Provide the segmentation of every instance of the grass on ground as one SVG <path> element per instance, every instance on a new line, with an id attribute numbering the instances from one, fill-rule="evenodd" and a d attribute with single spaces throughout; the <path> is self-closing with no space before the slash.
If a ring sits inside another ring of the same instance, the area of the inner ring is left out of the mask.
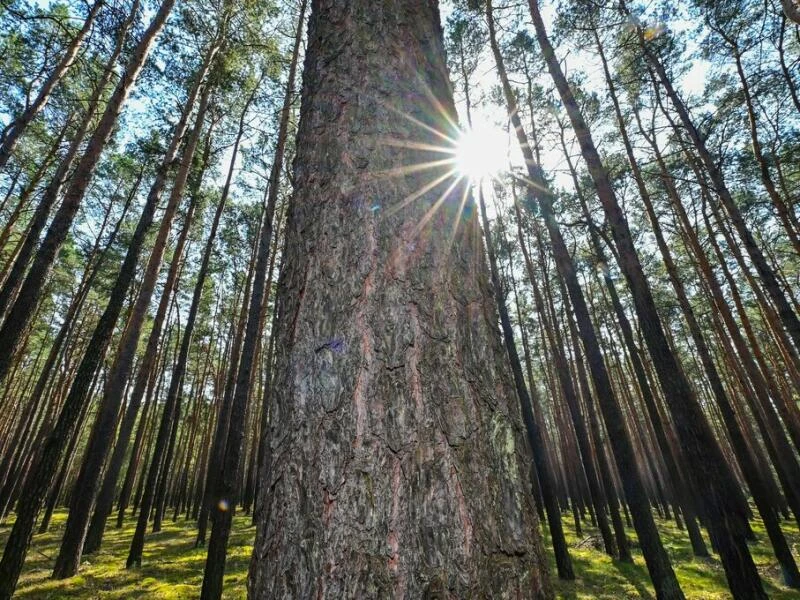
<path id="1" fill-rule="evenodd" d="M 605 600 L 636 599 L 655 600 L 656 596 L 634 534 L 629 530 L 635 564 L 624 563 L 612 559 L 603 552 L 598 537 L 586 535 L 580 539 L 576 537 L 571 522 L 567 523 L 565 518 L 565 529 L 577 579 L 570 583 L 554 580 L 558 598 L 565 600 L 601 599 Z M 704 558 L 694 558 L 686 532 L 678 529 L 673 521 L 659 520 L 658 525 L 662 540 L 670 557 L 681 586 L 687 598 L 702 600 L 728 600 L 733 597 L 728 590 L 722 565 L 716 556 Z M 753 521 L 753 528 L 758 540 L 749 546 L 757 567 L 762 577 L 768 596 L 774 600 L 800 600 L 800 592 L 782 585 L 780 571 L 772 554 L 767 535 L 760 521 Z M 785 521 L 782 526 L 796 559 L 800 562 L 800 536 L 797 525 L 792 521 Z M 555 562 L 551 551 L 550 556 L 550 571 L 555 574 Z"/>
<path id="2" fill-rule="evenodd" d="M 166 519 L 162 532 L 147 535 L 142 569 L 127 570 L 124 565 L 135 522 L 129 519 L 124 529 L 108 528 L 101 552 L 84 558 L 79 576 L 64 580 L 54 580 L 50 577 L 66 517 L 64 510 L 54 514 L 49 532 L 35 536 L 15 598 L 31 600 L 156 598 L 170 600 L 198 598 L 205 558 L 205 548 L 194 548 L 195 529 L 193 522 L 180 520 L 176 523 Z M 584 538 L 575 537 L 571 523 L 564 522 L 577 576 L 576 582 L 567 583 L 554 580 L 558 600 L 614 599 L 656 599 L 642 558 L 631 531 L 635 563 L 631 564 L 614 561 L 596 548 L 597 540 L 588 526 Z M 693 559 L 687 536 L 671 522 L 660 521 L 659 528 L 687 599 L 721 600 L 730 598 L 722 568 L 717 558 Z M 224 598 L 232 600 L 246 598 L 245 581 L 255 531 L 248 516 L 238 515 L 235 519 L 227 560 Z M 779 572 L 760 521 L 753 525 L 759 541 L 750 546 L 770 598 L 777 600 L 799 599 L 800 593 L 781 585 Z M 786 521 L 784 528 L 796 557 L 800 557 L 800 533 L 795 523 Z M 11 523 L 0 526 L 0 548 L 5 542 Z M 551 573 L 555 573 L 554 561 L 551 553 Z"/>

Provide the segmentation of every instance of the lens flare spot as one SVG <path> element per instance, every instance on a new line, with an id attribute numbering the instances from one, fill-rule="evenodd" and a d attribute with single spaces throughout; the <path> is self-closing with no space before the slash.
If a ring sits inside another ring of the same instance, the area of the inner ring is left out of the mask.
<path id="1" fill-rule="evenodd" d="M 226 512 L 230 509 L 229 503 L 227 500 L 223 499 L 219 501 L 218 508 L 221 512 Z"/>
<path id="2" fill-rule="evenodd" d="M 644 30 L 643 35 L 646 41 L 651 41 L 661 36 L 666 31 L 666 27 L 662 24 L 657 25 L 652 27 L 648 27 Z"/>

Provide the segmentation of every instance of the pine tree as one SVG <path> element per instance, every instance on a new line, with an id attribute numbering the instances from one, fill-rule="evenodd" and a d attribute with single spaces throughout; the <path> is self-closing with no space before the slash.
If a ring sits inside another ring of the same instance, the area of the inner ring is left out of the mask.
<path id="1" fill-rule="evenodd" d="M 359 0 L 346 4 L 324 1 L 312 5 L 294 180 L 296 187 L 287 225 L 287 256 L 278 303 L 281 316 L 269 457 L 262 472 L 261 511 L 249 585 L 253 596 L 310 595 L 325 597 L 398 594 L 411 596 L 514 595 L 536 598 L 549 596 L 533 500 L 527 486 L 513 389 L 495 323 L 474 206 L 441 161 L 454 134 L 455 113 L 446 70 L 436 2 L 410 2 L 381 6 Z M 305 537 L 307 551 L 295 544 L 298 535 Z M 343 36 L 359 43 L 339 45 Z"/>

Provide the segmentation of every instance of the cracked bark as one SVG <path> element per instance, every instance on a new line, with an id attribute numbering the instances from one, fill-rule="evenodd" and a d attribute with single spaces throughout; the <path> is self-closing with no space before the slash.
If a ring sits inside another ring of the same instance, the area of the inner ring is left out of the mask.
<path id="1" fill-rule="evenodd" d="M 274 414 L 260 488 L 258 530 L 249 580 L 250 597 L 550 597 L 535 509 L 526 476 L 528 463 L 510 375 L 500 342 L 474 204 L 440 164 L 425 170 L 397 172 L 400 167 L 444 159 L 446 155 L 425 148 L 447 144 L 435 131 L 452 136 L 455 111 L 447 78 L 436 2 L 387 0 L 378 8 L 366 1 L 313 0 L 295 171 L 296 193 L 290 208 L 286 263 L 280 286 Z"/>

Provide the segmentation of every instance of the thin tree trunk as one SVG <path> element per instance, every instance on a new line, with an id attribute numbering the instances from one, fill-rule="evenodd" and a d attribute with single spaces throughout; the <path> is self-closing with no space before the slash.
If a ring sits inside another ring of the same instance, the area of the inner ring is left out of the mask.
<path id="1" fill-rule="evenodd" d="M 552 195 L 539 165 L 535 160 L 520 120 L 514 96 L 504 69 L 499 49 L 495 41 L 493 49 L 500 74 L 509 115 L 515 130 L 525 161 L 529 180 L 528 190 L 538 201 L 541 213 L 549 234 L 553 253 L 559 274 L 567 288 L 577 320 L 579 333 L 586 352 L 590 370 L 618 466 L 626 475 L 624 481 L 626 498 L 630 506 L 647 567 L 659 598 L 684 598 L 666 551 L 663 547 L 652 515 L 649 509 L 647 497 L 641 477 L 637 469 L 633 446 L 624 425 L 624 418 L 617 400 L 613 392 L 584 296 L 577 279 L 575 267 L 555 218 Z M 577 431 L 582 424 L 574 393 L 566 395 Z M 487 2 L 487 19 L 490 29 L 490 40 L 494 40 L 491 2 Z M 582 450 L 586 467 L 591 465 L 591 453 Z M 538 22 L 537 33 L 542 36 L 544 27 Z M 568 376 L 563 372 L 563 383 L 568 383 Z M 557 367 L 560 374 L 567 366 Z M 593 475 L 587 472 L 591 484 Z M 559 348 L 554 348 L 557 359 Z M 516 207 L 518 219 L 521 211 Z"/>
<path id="2" fill-rule="evenodd" d="M 590 442 L 594 449 L 593 453 L 597 460 L 597 464 L 614 530 L 620 561 L 632 563 L 633 559 L 630 550 L 630 545 L 619 512 L 619 501 L 608 459 L 601 442 L 602 438 L 600 425 L 596 415 L 592 393 L 586 374 L 580 351 L 579 335 L 568 304 L 568 295 L 562 280 L 559 279 L 561 294 L 565 308 L 565 318 L 567 322 L 571 345 L 574 352 L 574 361 L 577 372 L 577 379 L 588 413 Z"/>
<path id="3" fill-rule="evenodd" d="M 144 539 L 144 535 L 152 507 L 160 471 L 160 466 L 168 449 L 173 419 L 178 419 L 180 400 L 180 387 L 183 381 L 183 374 L 173 371 L 168 394 L 164 407 L 164 411 L 156 439 L 154 451 L 149 468 L 136 531 L 131 546 L 127 563 L 128 569 L 135 564 L 140 565 Z M 191 163 L 191 157 L 197 145 L 202 127 L 203 119 L 207 110 L 210 96 L 210 87 L 206 87 L 201 97 L 196 123 L 185 152 L 183 163 L 181 167 L 180 179 L 175 183 L 181 187 L 185 185 Z M 183 335 L 181 353 L 187 348 L 192 334 L 186 330 Z M 183 361 L 185 367 L 186 355 L 176 361 L 179 370 Z M 184 190 L 180 189 L 179 194 Z"/>
<path id="4" fill-rule="evenodd" d="M 800 113 L 800 100 L 794 80 L 788 67 L 786 61 L 784 46 L 786 27 L 786 16 L 781 13 L 780 22 L 780 28 L 777 49 L 781 71 L 783 75 L 793 103 L 798 113 Z"/>
<path id="5" fill-rule="evenodd" d="M 161 31 L 176 0 L 164 0 L 150 25 L 137 46 L 127 67 L 90 142 L 87 150 L 76 169 L 73 179 L 14 305 L 0 332 L 0 347 L 13 348 L 28 324 L 53 261 L 67 234 L 71 223 L 104 147 L 110 138 L 116 120 L 141 69 L 157 34 Z M 77 378 L 82 381 L 80 388 L 70 393 L 57 424 L 47 440 L 33 477 L 28 482 L 22 495 L 26 500 L 18 506 L 17 518 L 7 541 L 3 557 L 0 563 L 0 600 L 9 599 L 16 585 L 31 538 L 35 518 L 58 463 L 62 449 L 74 426 L 85 398 L 85 392 L 108 343 L 110 334 L 116 322 L 129 285 L 138 255 L 138 251 L 127 254 L 122 270 L 131 271 L 124 285 L 116 286 L 79 371 Z M 9 352 L 0 353 L 0 380 L 8 372 Z M 137 227 L 137 232 L 143 240 L 146 229 Z"/>
<path id="6" fill-rule="evenodd" d="M 708 552 L 696 521 L 696 513 L 694 507 L 694 499 L 684 483 L 681 475 L 682 469 L 679 465 L 680 458 L 676 456 L 675 450 L 668 441 L 663 421 L 656 405 L 656 401 L 633 335 L 633 330 L 623 307 L 613 279 L 610 273 L 596 229 L 590 218 L 589 209 L 577 178 L 577 174 L 566 148 L 563 134 L 561 138 L 562 146 L 573 179 L 573 183 L 583 211 L 583 215 L 589 225 L 589 237 L 602 270 L 602 276 L 610 297 L 612 306 L 630 358 L 642 398 L 653 428 L 660 452 L 665 462 L 670 479 L 677 492 L 692 546 L 694 556 L 707 557 Z"/>
<path id="7" fill-rule="evenodd" d="M 85 194 L 103 150 L 111 138 L 115 125 L 157 36 L 163 28 L 176 0 L 163 0 L 151 23 L 134 49 L 127 65 L 88 144 L 87 148 L 76 168 L 61 204 L 51 224 L 14 303 L 0 331 L 0 347 L 10 349 L 16 346 L 28 324 L 38 303 L 43 287 Z M 20 534 L 14 535 L 13 531 L 6 548 L 12 552 L 0 562 L 0 600 L 4 600 L 3 594 L 10 594 L 16 583 L 29 540 L 27 519 L 18 518 L 15 524 Z M 10 352 L 0 352 L 0 381 L 7 374 L 10 363 Z M 33 507 L 37 502 L 32 494 L 33 501 L 28 506 Z M 59 448 L 53 448 L 54 455 L 62 444 L 56 441 Z"/>
<path id="8" fill-rule="evenodd" d="M 47 397 L 46 390 L 52 374 L 62 356 L 62 351 L 68 343 L 70 334 L 74 331 L 78 322 L 78 317 L 83 307 L 89 290 L 103 263 L 108 251 L 112 247 L 141 181 L 143 169 L 126 200 L 122 213 L 108 239 L 103 250 L 98 251 L 111 211 L 112 203 L 110 203 L 94 245 L 89 255 L 89 261 L 75 294 L 69 305 L 58 333 L 52 343 L 47 356 L 39 373 L 37 381 L 30 395 L 31 403 L 24 417 L 20 421 L 13 437 L 14 442 L 11 447 L 15 449 L 13 453 L 8 453 L 0 464 L 0 488 L 4 489 L 8 476 L 13 470 L 12 466 L 26 450 L 27 446 L 23 441 L 33 438 L 33 425 L 40 409 Z M 0 507 L 5 507 L 7 498 L 4 490 L 0 495 Z"/>
<path id="9" fill-rule="evenodd" d="M 13 301 L 19 286 L 23 280 L 29 263 L 38 245 L 41 233 L 45 227 L 51 211 L 57 200 L 62 187 L 67 180 L 73 163 L 90 128 L 111 79 L 115 72 L 116 63 L 124 48 L 124 43 L 138 13 L 139 0 L 135 0 L 130 12 L 117 33 L 114 49 L 106 62 L 101 78 L 88 101 L 86 111 L 64 155 L 38 203 L 24 236 L 20 241 L 18 250 L 0 289 L 0 316 L 4 314 Z"/>
<path id="10" fill-rule="evenodd" d="M 113 439 L 119 414 L 145 316 L 153 294 L 172 224 L 183 194 L 199 138 L 204 124 L 211 88 L 208 84 L 203 90 L 194 128 L 189 138 L 168 202 L 161 219 L 157 236 L 143 275 L 143 280 L 123 334 L 119 350 L 108 378 L 84 455 L 76 486 L 83 491 L 73 497 L 59 552 L 54 565 L 53 578 L 62 579 L 74 575 L 78 570 L 91 513 L 101 483 L 102 473 Z M 188 238 L 196 205 L 196 196 L 192 196 L 181 231 L 177 239 L 166 286 L 171 290 L 177 281 L 184 246 Z"/>
<path id="11" fill-rule="evenodd" d="M 268 194 L 261 225 L 254 279 L 245 328 L 234 393 L 231 401 L 230 424 L 222 450 L 221 473 L 215 479 L 215 484 L 212 488 L 210 511 L 212 526 L 201 594 L 203 600 L 218 599 L 221 595 L 228 539 L 239 492 L 236 477 L 239 467 L 246 409 L 249 402 L 253 368 L 261 333 L 261 317 L 264 300 L 264 284 L 270 259 L 270 246 L 274 230 L 274 217 L 279 191 L 297 70 L 302 40 L 303 27 L 306 17 L 307 0 L 301 0 L 299 15 L 279 125 L 277 141 L 268 186 Z"/>
<path id="12" fill-rule="evenodd" d="M 62 467 L 51 488 L 43 516 L 38 529 L 38 533 L 44 533 L 48 530 L 51 518 L 61 492 L 63 488 L 71 465 L 75 457 L 75 450 L 81 435 L 81 431 L 80 424 L 84 422 L 89 408 L 88 402 L 84 407 L 81 415 L 79 419 L 79 425 L 73 432 L 69 443 L 64 454 L 62 461 Z"/>
<path id="13" fill-rule="evenodd" d="M 739 355 L 739 359 L 747 375 L 753 383 L 752 390 L 757 397 L 760 405 L 769 411 L 773 411 L 772 404 L 766 393 L 771 388 L 759 370 L 733 316 L 721 287 L 687 215 L 656 142 L 654 134 L 646 135 L 643 128 L 639 122 L 641 132 L 652 148 L 659 168 L 662 180 L 674 211 L 677 216 L 683 233 L 695 257 L 695 263 L 709 290 L 718 311 L 712 316 L 720 316 Z M 800 495 L 796 482 L 800 477 L 797 471 L 797 462 L 788 444 L 784 446 L 784 452 L 778 452 L 770 445 L 770 436 L 764 440 L 796 517 Z M 759 420 L 758 409 L 754 408 L 754 415 L 761 428 L 768 426 Z M 753 408 L 754 400 L 749 394 L 744 397 Z M 724 260 L 719 260 L 723 270 L 728 270 Z M 796 478 L 787 475 L 787 468 L 796 474 Z M 781 428 L 773 422 L 773 431 L 777 432 Z"/>
<path id="14" fill-rule="evenodd" d="M 62 143 L 73 123 L 74 114 L 69 114 L 64 120 L 64 124 L 55 140 L 51 144 L 50 149 L 26 184 L 21 190 L 16 205 L 6 221 L 0 233 L 0 250 L 5 250 L 17 222 L 25 210 L 29 209 L 29 200 L 36 190 L 39 184 L 58 155 Z M 0 273 L 0 282 L 4 282 L 9 274 L 13 264 L 20 253 L 31 228 L 30 222 L 20 234 L 13 248 L 11 249 Z M 7 303 L 0 302 L 0 315 L 4 312 Z M 13 179 L 9 189 L 10 194 L 16 182 Z"/>
<path id="15" fill-rule="evenodd" d="M 693 486 L 703 501 L 703 516 L 711 534 L 713 543 L 719 551 L 732 592 L 736 598 L 767 599 L 746 541 L 748 527 L 746 510 L 739 502 L 739 488 L 714 437 L 711 429 L 698 404 L 692 389 L 669 346 L 651 291 L 634 246 L 630 230 L 588 128 L 546 33 L 537 0 L 528 0 L 537 38 L 547 65 L 576 134 L 584 158 L 607 217 L 618 249 L 622 269 L 631 289 L 637 314 L 685 453 L 692 477 Z"/>
<path id="16" fill-rule="evenodd" d="M 500 281 L 499 272 L 482 190 L 478 190 L 481 215 L 490 268 L 493 291 L 498 309 L 505 345 L 509 358 L 523 420 L 526 428 L 527 439 L 534 459 L 535 471 L 531 469 L 531 479 L 538 477 L 544 495 L 549 527 L 556 560 L 558 574 L 560 579 L 573 580 L 575 575 L 564 535 L 560 512 L 555 494 L 553 479 L 546 461 L 546 453 L 541 431 L 534 417 L 531 398 L 524 380 L 521 364 L 517 350 L 512 326 Z"/>
<path id="17" fill-rule="evenodd" d="M 645 58 L 656 74 L 680 120 L 684 130 L 689 137 L 710 177 L 715 192 L 722 203 L 768 293 L 778 310 L 781 320 L 796 346 L 800 349 L 800 321 L 789 303 L 773 269 L 768 263 L 743 217 L 726 184 L 723 173 L 711 154 L 695 125 L 683 101 L 678 94 L 660 59 L 650 48 L 645 40 L 641 27 L 637 27 L 636 32 Z M 620 1 L 620 8 L 625 15 L 629 14 L 624 2 Z"/>
<path id="18" fill-rule="evenodd" d="M 173 328 L 169 329 L 164 341 L 163 360 L 160 367 L 153 370 L 152 378 L 148 384 L 144 407 L 139 421 L 139 425 L 132 449 L 129 464 L 120 494 L 119 499 L 116 527 L 121 528 L 124 520 L 124 516 L 135 482 L 135 477 L 141 463 L 146 463 L 149 457 L 152 439 L 146 444 L 144 442 L 147 431 L 153 432 L 158 415 L 158 410 L 155 401 L 160 395 L 163 384 L 169 352 L 167 350 L 170 344 Z M 175 335 L 176 353 L 180 335 Z M 155 405 L 151 417 L 148 410 L 151 405 Z M 138 499 L 134 503 L 133 512 L 135 513 L 138 506 Z M 160 362 L 156 357 L 156 368 Z M 142 456 L 142 449 L 145 445 L 146 449 Z M 139 498 L 141 494 L 137 493 L 134 498 Z M 140 481 L 145 480 L 142 475 Z"/>
<path id="19" fill-rule="evenodd" d="M 786 233 L 796 252 L 800 257 L 800 237 L 798 237 L 797 222 L 793 217 L 792 210 L 786 203 L 779 193 L 771 175 L 767 161 L 764 155 L 758 132 L 758 120 L 750 86 L 745 73 L 740 49 L 736 40 L 726 33 L 723 28 L 714 26 L 708 17 L 705 21 L 709 27 L 720 35 L 730 48 L 741 85 L 748 117 L 749 130 L 753 155 L 759 170 L 763 186 L 773 204 Z"/>
<path id="20" fill-rule="evenodd" d="M 554 479 L 547 461 L 547 453 L 540 422 L 535 418 L 531 394 L 526 386 L 503 288 L 501 283 L 494 243 L 491 238 L 491 231 L 486 209 L 482 186 L 482 180 L 478 184 L 478 201 L 489 262 L 493 293 L 498 310 L 505 346 L 509 360 L 529 446 L 532 453 L 534 468 L 530 470 L 532 488 L 536 491 L 537 486 L 543 497 L 559 579 L 565 580 L 575 580 L 575 575 L 564 534 L 560 511 L 556 495 Z M 464 87 L 468 97 L 468 79 L 465 71 L 464 76 Z M 472 126 L 470 110 L 467 106 L 468 126 Z M 529 382 L 532 390 L 535 382 L 531 378 Z"/>
<path id="21" fill-rule="evenodd" d="M 242 294 L 238 322 L 230 324 L 234 329 L 232 342 L 229 354 L 227 375 L 217 416 L 205 477 L 205 482 L 203 498 L 198 519 L 198 532 L 194 546 L 205 546 L 208 521 L 213 504 L 217 478 L 221 468 L 230 420 L 230 415 L 242 345 L 247 318 L 248 303 L 255 273 L 258 251 L 259 236 L 255 237 L 246 279 Z"/>

